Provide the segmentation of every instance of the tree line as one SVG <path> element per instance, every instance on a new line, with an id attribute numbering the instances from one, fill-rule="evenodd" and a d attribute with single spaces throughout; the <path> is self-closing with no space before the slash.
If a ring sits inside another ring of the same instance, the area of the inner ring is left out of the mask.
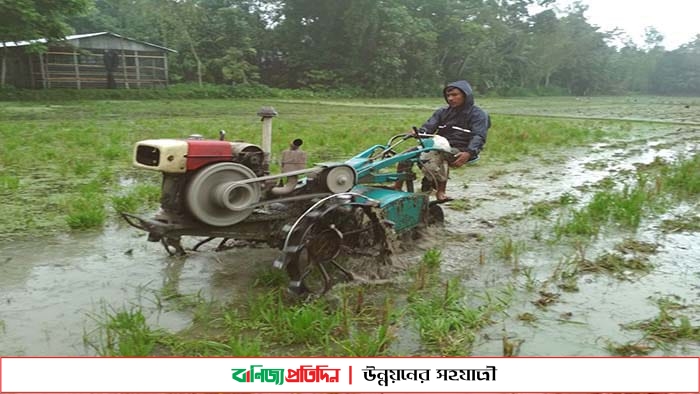
<path id="1" fill-rule="evenodd" d="M 177 53 L 170 55 L 170 76 L 174 81 L 222 84 L 263 84 L 271 87 L 319 90 L 337 89 L 360 95 L 380 95 L 384 96 L 433 94 L 446 81 L 468 79 L 478 92 L 508 95 L 539 94 L 564 94 L 581 95 L 634 93 L 700 95 L 700 36 L 680 47 L 669 51 L 662 46 L 663 36 L 652 27 L 648 28 L 645 44 L 638 45 L 627 39 L 620 49 L 611 44 L 625 38 L 619 31 L 603 31 L 585 18 L 586 6 L 578 2 L 565 10 L 554 10 L 553 0 L 86 0 L 46 1 L 42 0 L 0 0 L 0 15 L 8 15 L 0 32 L 0 41 L 56 36 L 60 34 L 108 31 L 175 49 Z M 12 28 L 22 22 L 22 28 Z"/>

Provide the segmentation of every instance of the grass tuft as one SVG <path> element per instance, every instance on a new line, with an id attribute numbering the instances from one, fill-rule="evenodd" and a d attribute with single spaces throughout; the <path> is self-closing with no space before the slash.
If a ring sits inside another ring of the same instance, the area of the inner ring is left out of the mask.
<path id="1" fill-rule="evenodd" d="M 618 355 L 646 355 L 658 348 L 667 349 L 672 345 L 682 342 L 697 343 L 700 339 L 700 326 L 693 325 L 689 317 L 678 312 L 688 308 L 688 306 L 681 304 L 677 295 L 676 296 L 662 297 L 655 301 L 660 311 L 656 317 L 646 320 L 622 325 L 622 329 L 642 331 L 643 337 L 637 341 L 621 345 L 609 342 L 606 347 L 609 352 Z"/>
<path id="2" fill-rule="evenodd" d="M 577 269 L 583 273 L 604 273 L 609 274 L 619 279 L 627 280 L 631 280 L 632 275 L 647 274 L 653 269 L 653 265 L 647 261 L 646 257 L 625 257 L 616 253 L 604 253 L 593 261 L 582 259 L 577 260 Z"/>
<path id="3" fill-rule="evenodd" d="M 509 263 L 513 264 L 517 266 L 519 262 L 519 258 L 525 248 L 525 243 L 521 241 L 515 241 L 509 237 L 504 237 L 499 239 L 498 244 L 495 251 L 497 256 L 503 260 Z"/>
<path id="4" fill-rule="evenodd" d="M 20 179 L 16 176 L 0 173 L 0 191 L 14 191 L 18 189 L 20 185 Z"/>
<path id="5" fill-rule="evenodd" d="M 114 196 L 111 198 L 112 206 L 117 213 L 126 212 L 131 213 L 153 208 L 159 202 L 160 196 L 160 185 L 142 184 L 138 184 L 124 195 Z"/>
<path id="6" fill-rule="evenodd" d="M 91 347 L 101 356 L 147 356 L 152 354 L 158 339 L 162 333 L 151 330 L 147 324 L 146 319 L 140 306 L 128 309 L 114 310 L 103 309 L 101 316 L 93 315 L 92 319 L 98 323 L 97 331 L 83 336 L 85 344 Z M 94 335 L 98 336 L 95 341 Z"/>
<path id="7" fill-rule="evenodd" d="M 88 229 L 101 227 L 104 223 L 106 219 L 106 212 L 104 206 L 103 195 L 92 192 L 84 192 L 76 199 L 69 202 L 67 210 L 66 222 L 70 228 L 78 230 L 83 229 Z"/>
<path id="8" fill-rule="evenodd" d="M 696 232 L 700 231 L 700 216 L 680 217 L 681 216 L 670 219 L 663 220 L 660 226 L 661 230 L 667 233 L 686 232 Z"/>
<path id="9" fill-rule="evenodd" d="M 408 310 L 416 325 L 422 342 L 429 351 L 445 355 L 469 355 L 476 337 L 477 332 L 484 327 L 493 323 L 492 317 L 495 313 L 504 311 L 510 301 L 510 296 L 504 297 L 493 297 L 486 293 L 485 301 L 482 305 L 474 307 L 468 305 L 464 289 L 457 280 L 453 279 L 438 287 L 421 292 L 412 294 L 409 298 Z"/>

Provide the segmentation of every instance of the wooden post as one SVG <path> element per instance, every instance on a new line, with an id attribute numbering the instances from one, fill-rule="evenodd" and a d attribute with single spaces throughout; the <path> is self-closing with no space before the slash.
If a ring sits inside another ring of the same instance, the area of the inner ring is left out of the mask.
<path id="1" fill-rule="evenodd" d="M 44 87 L 44 89 L 48 88 L 47 73 L 47 71 L 45 67 L 45 63 L 43 58 L 44 54 L 42 53 L 38 53 L 40 65 L 42 78 L 43 89 Z"/>
<path id="2" fill-rule="evenodd" d="M 140 68 L 138 53 L 135 49 L 134 51 L 134 55 L 136 71 L 137 87 L 140 88 L 141 88 Z"/>
<path id="3" fill-rule="evenodd" d="M 50 90 L 51 86 L 51 73 L 50 75 L 51 65 L 49 64 L 49 60 L 50 60 L 48 56 L 49 54 L 48 50 L 45 55 L 45 62 L 46 72 L 47 82 L 47 86 Z"/>
<path id="4" fill-rule="evenodd" d="M 78 90 L 82 89 L 81 88 L 81 84 L 78 59 L 77 51 L 74 50 L 73 55 L 74 68 L 76 80 L 76 85 Z"/>
<path id="5" fill-rule="evenodd" d="M 169 82 L 168 75 L 168 63 L 167 54 L 165 51 L 163 54 L 164 68 L 164 72 L 165 84 L 167 87 Z"/>
<path id="6" fill-rule="evenodd" d="M 30 72 L 30 85 L 32 89 L 35 89 L 36 87 L 34 71 L 32 58 L 31 55 L 28 55 L 27 57 L 28 61 L 28 65 Z"/>
<path id="7" fill-rule="evenodd" d="M 0 74 L 0 87 L 4 88 L 5 87 L 6 79 L 6 69 L 7 67 L 6 63 L 7 53 L 7 48 L 4 42 L 3 43 L 3 47 L 2 62 Z"/>
<path id="8" fill-rule="evenodd" d="M 125 53 L 123 49 L 122 48 L 121 53 L 122 65 L 124 82 L 126 90 L 127 89 L 129 89 L 128 75 L 127 72 L 126 66 Z"/>

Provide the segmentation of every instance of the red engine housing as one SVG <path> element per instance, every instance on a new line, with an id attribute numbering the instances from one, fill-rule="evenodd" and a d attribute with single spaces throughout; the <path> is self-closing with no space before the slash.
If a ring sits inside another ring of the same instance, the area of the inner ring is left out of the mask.
<path id="1" fill-rule="evenodd" d="M 187 140 L 188 146 L 187 163 L 186 167 L 188 171 L 193 171 L 211 163 L 233 160 L 234 154 L 231 142 L 216 140 Z"/>

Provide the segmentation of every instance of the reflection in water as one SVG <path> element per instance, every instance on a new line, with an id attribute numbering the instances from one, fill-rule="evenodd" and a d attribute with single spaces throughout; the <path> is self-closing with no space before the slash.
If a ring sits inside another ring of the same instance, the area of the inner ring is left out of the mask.
<path id="1" fill-rule="evenodd" d="M 153 284 L 161 282 L 163 266 L 168 264 L 168 259 L 157 244 L 146 243 L 141 235 L 127 227 L 110 227 L 99 233 L 86 233 L 0 245 L 0 256 L 6 256 L 5 263 L 0 265 L 0 282 L 2 306 L 0 310 L 0 319 L 3 323 L 4 332 L 0 334 L 0 355 L 72 355 L 91 354 L 90 350 L 83 345 L 82 338 L 84 331 L 91 331 L 95 324 L 87 315 L 99 315 L 105 305 L 118 309 L 134 302 L 145 302 L 153 299 L 148 293 L 154 291 Z M 187 321 L 185 315 L 175 319 L 171 316 L 153 315 L 159 323 L 168 322 L 167 328 L 181 328 Z M 45 244 L 39 251 L 36 247 L 37 241 Z M 185 269 L 185 263 L 181 260 L 179 270 Z M 180 275 L 173 274 L 172 279 Z"/>

